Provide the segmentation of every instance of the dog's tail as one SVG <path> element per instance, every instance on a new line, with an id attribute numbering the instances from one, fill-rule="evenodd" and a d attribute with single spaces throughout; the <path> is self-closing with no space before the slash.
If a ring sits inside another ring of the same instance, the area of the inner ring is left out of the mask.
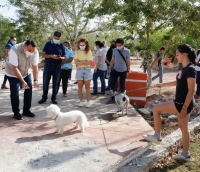
<path id="1" fill-rule="evenodd" d="M 84 123 L 85 127 L 89 127 L 89 125 L 86 117 Z"/>

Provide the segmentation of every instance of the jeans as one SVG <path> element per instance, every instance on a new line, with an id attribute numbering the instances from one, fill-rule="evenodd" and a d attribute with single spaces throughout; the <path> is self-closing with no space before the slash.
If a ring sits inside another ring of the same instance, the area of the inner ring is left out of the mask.
<path id="1" fill-rule="evenodd" d="M 65 70 L 61 69 L 61 71 L 58 85 L 58 89 L 57 93 L 59 91 L 60 83 L 62 79 L 62 86 L 63 94 L 66 94 L 67 93 L 68 83 L 69 78 L 70 80 L 72 69 Z"/>
<path id="2" fill-rule="evenodd" d="M 8 78 L 7 75 L 4 75 L 3 85 L 5 85 L 7 81 Z"/>
<path id="3" fill-rule="evenodd" d="M 200 71 L 197 71 L 196 81 L 197 87 L 196 93 L 199 97 L 200 95 Z"/>
<path id="4" fill-rule="evenodd" d="M 47 100 L 48 96 L 49 84 L 51 79 L 51 75 L 53 79 L 52 86 L 53 90 L 52 91 L 52 95 L 51 100 L 55 100 L 56 98 L 56 96 L 58 91 L 59 77 L 60 79 L 61 66 L 59 65 L 57 65 L 46 63 L 44 67 L 43 76 L 43 93 L 42 98 L 45 100 Z"/>
<path id="5" fill-rule="evenodd" d="M 104 93 L 105 95 L 105 71 L 98 69 L 97 70 L 93 75 L 93 93 L 96 94 L 98 93 L 98 82 L 97 81 L 98 77 L 100 77 L 101 85 L 101 93 Z"/>
<path id="6" fill-rule="evenodd" d="M 113 70 L 112 72 L 112 76 L 111 80 L 112 78 L 111 83 L 111 90 L 116 91 L 117 91 L 116 88 L 116 83 L 119 76 L 120 79 L 120 86 L 121 92 L 124 92 L 125 90 L 125 82 L 127 74 L 127 71 L 123 72 L 119 72 L 114 69 Z"/>
<path id="7" fill-rule="evenodd" d="M 21 82 L 18 78 L 6 76 L 8 77 L 8 80 L 10 84 L 10 94 L 12 110 L 14 114 L 17 113 L 19 113 L 20 109 L 19 111 L 19 91 L 21 83 Z M 32 98 L 32 82 L 31 75 L 29 75 L 24 78 L 24 79 L 27 84 L 28 84 L 29 88 L 30 89 L 25 89 L 24 94 L 24 102 L 23 111 L 27 111 L 30 110 L 31 106 Z"/>
<path id="8" fill-rule="evenodd" d="M 161 64 L 159 67 L 158 74 L 156 76 L 152 77 L 152 81 L 159 77 L 159 83 L 162 83 L 163 81 L 163 66 Z"/>
<path id="9" fill-rule="evenodd" d="M 147 68 L 148 67 L 143 65 L 143 72 L 146 73 L 147 69 Z"/>

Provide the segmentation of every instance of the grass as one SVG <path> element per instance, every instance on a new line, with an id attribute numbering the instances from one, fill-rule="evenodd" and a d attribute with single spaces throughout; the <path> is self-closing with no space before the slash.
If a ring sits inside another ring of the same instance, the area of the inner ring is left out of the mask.
<path id="1" fill-rule="evenodd" d="M 200 131 L 198 131 L 194 137 L 193 136 L 190 142 L 190 146 L 191 160 L 190 162 L 186 162 L 180 161 L 179 162 L 174 160 L 170 157 L 167 159 L 170 159 L 163 164 L 165 165 L 159 164 L 157 164 L 156 167 L 153 168 L 149 171 L 154 172 L 200 172 Z"/>

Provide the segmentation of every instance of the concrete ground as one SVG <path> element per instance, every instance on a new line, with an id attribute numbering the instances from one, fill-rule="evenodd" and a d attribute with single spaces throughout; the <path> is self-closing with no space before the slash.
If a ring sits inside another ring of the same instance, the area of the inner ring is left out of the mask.
<path id="1" fill-rule="evenodd" d="M 32 110 L 36 116 L 35 118 L 25 118 L 21 122 L 11 118 L 12 114 L 9 95 L 9 90 L 0 90 L 0 133 L 1 137 L 0 142 L 0 172 L 30 172 L 34 171 L 45 172 L 92 172 L 107 171 L 122 162 L 128 157 L 142 151 L 149 146 L 148 143 L 143 140 L 142 135 L 148 133 L 152 133 L 153 129 L 149 125 L 135 110 L 130 104 L 128 114 L 128 115 L 118 118 L 113 118 L 112 116 L 117 110 L 117 106 L 114 104 L 105 104 L 109 97 L 100 95 L 91 97 L 91 107 L 87 108 L 83 107 L 79 109 L 78 104 L 77 85 L 70 83 L 68 89 L 68 97 L 62 97 L 62 89 L 60 89 L 57 97 L 58 105 L 63 113 L 71 110 L 78 109 L 82 111 L 86 114 L 89 123 L 89 127 L 82 134 L 79 129 L 75 129 L 75 123 L 65 127 L 65 131 L 63 135 L 55 134 L 55 124 L 53 120 L 46 117 L 46 107 L 51 104 L 50 99 L 52 90 L 50 85 L 48 101 L 44 104 L 40 105 L 36 102 L 42 97 L 42 71 L 40 71 L 39 76 L 40 89 L 33 89 Z M 23 106 L 23 90 L 20 90 L 21 110 Z M 1 69 L 0 74 L 0 83 L 2 83 L 4 73 Z M 73 72 L 72 79 L 74 79 L 75 71 L 74 69 Z"/>

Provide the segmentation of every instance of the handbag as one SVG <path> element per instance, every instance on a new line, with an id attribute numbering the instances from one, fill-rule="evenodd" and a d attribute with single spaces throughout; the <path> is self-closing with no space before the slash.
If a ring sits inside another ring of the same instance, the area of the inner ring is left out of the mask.
<path id="1" fill-rule="evenodd" d="M 119 53 L 122 57 L 126 64 L 127 69 L 128 69 L 127 62 L 125 58 L 121 52 L 122 51 L 118 50 Z"/>

